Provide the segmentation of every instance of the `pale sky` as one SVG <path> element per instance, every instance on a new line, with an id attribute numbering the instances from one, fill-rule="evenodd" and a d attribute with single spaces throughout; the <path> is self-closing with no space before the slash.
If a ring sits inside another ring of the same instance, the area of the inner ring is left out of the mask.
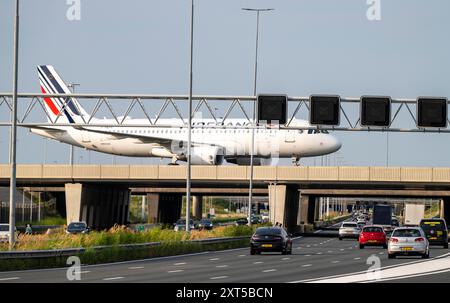
<path id="1" fill-rule="evenodd" d="M 450 2 L 442 0 L 381 0 L 381 21 L 369 21 L 365 15 L 369 7 L 365 0 L 266 0 L 240 1 L 196 0 L 194 52 L 194 94 L 233 95 L 251 95 L 253 91 L 253 76 L 255 29 L 255 15 L 242 11 L 242 7 L 274 7 L 275 11 L 261 14 L 259 54 L 258 93 L 281 93 L 293 96 L 305 96 L 318 93 L 338 94 L 344 97 L 358 97 L 365 94 L 389 95 L 395 98 L 415 98 L 421 95 L 450 96 L 449 78 L 447 74 L 450 69 L 448 29 L 450 25 Z M 69 21 L 66 16 L 69 6 L 65 0 L 21 0 L 19 72 L 19 92 L 39 92 L 36 65 L 52 63 L 66 82 L 80 83 L 77 92 L 88 93 L 188 94 L 189 34 L 190 0 L 81 0 L 81 21 Z M 389 137 L 389 166 L 449 166 L 450 134 L 405 134 L 391 133 Z M 338 155 L 347 165 L 386 165 L 386 134 L 334 132 L 344 145 Z M 18 163 L 68 163 L 69 146 L 44 139 L 20 128 L 18 146 Z M 0 92 L 10 92 L 12 88 L 12 50 L 13 0 L 0 0 Z M 103 163 L 111 163 L 112 156 L 77 149 L 75 163 Z M 7 163 L 8 129 L 0 127 L 0 163 Z M 402 112 L 393 126 L 414 127 L 407 111 Z M 116 157 L 117 163 L 156 163 L 149 160 Z M 0 121 L 6 121 L 10 113 L 0 106 Z M 35 121 L 45 121 L 45 116 L 37 111 L 33 116 Z M 357 108 L 348 111 L 355 122 Z M 18 112 L 22 114 L 26 106 L 22 100 Z M 117 104 L 117 112 L 124 111 L 125 104 Z M 314 159 L 307 159 L 302 163 L 313 164 Z M 331 164 L 335 164 L 335 157 L 331 155 Z M 321 158 L 316 158 L 316 164 L 321 164 Z M 160 102 L 151 109 L 160 107 Z"/>

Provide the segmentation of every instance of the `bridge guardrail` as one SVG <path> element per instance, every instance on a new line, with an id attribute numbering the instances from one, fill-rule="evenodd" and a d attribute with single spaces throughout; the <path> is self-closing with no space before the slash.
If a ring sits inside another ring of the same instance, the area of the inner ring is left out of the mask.
<path id="1" fill-rule="evenodd" d="M 115 247 L 120 248 L 127 248 L 131 249 L 149 247 L 154 247 L 163 244 L 163 242 L 149 242 L 145 243 L 139 243 L 127 244 L 111 245 L 97 246 L 86 248 L 81 247 L 77 248 L 73 248 L 52 250 L 43 250 L 21 251 L 6 251 L 0 252 L 0 260 L 17 259 L 44 258 L 55 257 L 66 257 L 75 255 L 83 253 L 89 250 L 100 251 L 106 249 Z M 193 240 L 184 241 L 187 242 L 203 244 L 210 244 L 225 243 L 250 239 L 250 236 L 242 236 L 240 237 L 214 238 Z"/>

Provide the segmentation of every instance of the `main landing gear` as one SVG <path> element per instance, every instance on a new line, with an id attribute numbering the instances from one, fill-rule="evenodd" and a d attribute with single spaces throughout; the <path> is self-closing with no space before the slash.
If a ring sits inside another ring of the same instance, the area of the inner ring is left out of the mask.
<path id="1" fill-rule="evenodd" d="M 179 165 L 179 163 L 177 163 L 178 159 L 178 157 L 177 156 L 173 156 L 172 158 L 172 162 L 167 165 Z"/>

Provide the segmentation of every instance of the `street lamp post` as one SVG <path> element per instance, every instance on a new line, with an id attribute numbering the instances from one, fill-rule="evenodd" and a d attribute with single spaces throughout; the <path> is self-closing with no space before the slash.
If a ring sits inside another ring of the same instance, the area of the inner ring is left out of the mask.
<path id="1" fill-rule="evenodd" d="M 245 8 L 241 9 L 245 11 L 256 12 L 256 40 L 255 53 L 254 76 L 254 86 L 253 92 L 255 99 L 253 109 L 253 126 L 257 125 L 256 124 L 256 105 L 257 79 L 258 57 L 259 32 L 259 20 L 260 12 L 265 12 L 275 10 L 268 8 L 263 9 Z M 251 225 L 252 195 L 253 187 L 253 164 L 255 141 L 255 136 L 254 131 L 255 133 L 254 127 L 252 127 L 251 137 L 250 160 L 250 175 L 249 186 L 248 209 L 248 225 Z"/>
<path id="2" fill-rule="evenodd" d="M 194 15 L 194 0 L 191 0 L 191 8 L 190 31 L 190 52 L 189 75 L 189 86 L 188 125 L 188 131 L 187 154 L 187 168 L 186 191 L 186 232 L 190 232 L 190 215 L 191 193 L 191 140 L 192 118 L 192 104 L 193 82 L 193 37 Z"/>
<path id="3" fill-rule="evenodd" d="M 15 199 L 14 201 L 16 190 L 16 167 L 17 121 L 17 102 L 18 80 L 18 48 L 19 36 L 18 38 L 19 30 L 19 0 L 15 0 L 15 10 L 13 42 L 13 85 L 12 108 L 11 130 L 10 143 L 10 187 L 9 202 L 10 206 L 9 213 L 9 249 L 12 250 L 15 244 Z"/>
<path id="4" fill-rule="evenodd" d="M 74 162 L 74 146 L 72 145 L 70 145 L 70 165 L 73 166 Z M 76 83 L 70 83 L 69 85 L 68 83 L 68 87 L 74 95 L 75 92 L 75 88 L 76 86 L 80 86 L 80 84 Z"/>

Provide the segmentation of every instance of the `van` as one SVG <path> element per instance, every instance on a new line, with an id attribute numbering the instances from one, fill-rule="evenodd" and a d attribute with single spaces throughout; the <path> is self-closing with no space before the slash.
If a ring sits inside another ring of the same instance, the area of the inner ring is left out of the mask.
<path id="1" fill-rule="evenodd" d="M 441 245 L 445 248 L 448 248 L 448 231 L 445 220 L 437 218 L 431 219 L 422 219 L 419 225 L 424 232 L 431 246 L 432 245 Z"/>

